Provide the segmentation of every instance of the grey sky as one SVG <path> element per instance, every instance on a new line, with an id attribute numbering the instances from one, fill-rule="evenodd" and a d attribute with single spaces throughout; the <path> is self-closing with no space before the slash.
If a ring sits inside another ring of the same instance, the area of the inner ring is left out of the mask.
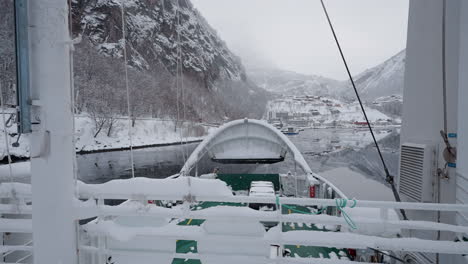
<path id="1" fill-rule="evenodd" d="M 309 74 L 316 74 L 338 79 L 346 79 L 345 70 L 324 15 L 319 0 L 191 0 L 194 4 L 227 43 L 232 50 L 242 57 L 246 64 L 265 64 L 288 70 Z M 357 74 L 384 61 L 405 48 L 406 42 L 408 7 L 408 0 L 326 0 L 325 2 L 353 74 Z"/>

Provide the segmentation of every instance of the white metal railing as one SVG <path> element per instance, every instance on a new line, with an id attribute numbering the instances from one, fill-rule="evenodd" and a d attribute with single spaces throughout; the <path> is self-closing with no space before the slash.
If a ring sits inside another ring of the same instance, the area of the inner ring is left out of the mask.
<path id="1" fill-rule="evenodd" d="M 80 250 L 86 252 L 90 253 L 99 254 L 103 253 L 106 255 L 117 255 L 132 256 L 136 257 L 145 256 L 153 257 L 157 258 L 161 253 L 152 251 L 140 252 L 128 251 L 120 249 L 121 250 L 113 250 L 107 249 L 102 252 L 99 248 L 86 246 L 80 246 Z M 282 263 L 286 264 L 291 263 L 311 263 L 311 258 L 289 257 L 283 257 L 279 256 L 273 259 L 269 259 L 264 257 L 252 256 L 247 256 L 251 260 L 258 261 L 258 263 Z M 187 254 L 179 253 L 175 253 L 171 255 L 173 258 L 188 259 L 201 259 L 205 257 L 235 258 L 240 256 L 233 254 L 207 254 L 191 253 Z M 315 264 L 355 264 L 356 262 L 348 260 L 313 258 Z M 361 264 L 372 264 L 367 262 L 358 262 Z"/>
<path id="2" fill-rule="evenodd" d="M 319 199 L 284 197 L 275 198 L 271 197 L 258 197 L 223 195 L 210 195 L 196 190 L 176 193 L 160 193 L 142 190 L 135 192 L 130 182 L 127 182 L 127 188 L 118 192 L 114 189 L 98 188 L 91 191 L 86 187 L 84 192 L 80 193 L 80 198 L 94 199 L 100 202 L 80 208 L 82 212 L 86 216 L 95 215 L 103 219 L 107 217 L 130 216 L 144 216 L 158 218 L 198 219 L 235 222 L 240 221 L 310 223 L 328 225 L 346 225 L 346 221 L 342 217 L 327 215 L 286 214 L 251 210 L 246 208 L 240 209 L 232 206 L 228 211 L 218 207 L 195 211 L 183 209 L 188 206 L 172 209 L 143 204 L 148 200 L 160 200 L 183 201 L 187 204 L 195 202 L 257 203 L 272 204 L 284 204 L 308 206 L 336 207 L 336 201 L 332 199 Z M 389 238 L 351 233 L 337 232 L 303 231 L 284 232 L 259 238 L 232 236 L 207 236 L 201 232 L 196 232 L 189 230 L 185 227 L 172 229 L 162 228 L 145 228 L 141 230 L 133 228 L 133 236 L 155 237 L 169 241 L 174 241 L 178 239 L 201 241 L 236 241 L 241 244 L 257 239 L 261 242 L 323 247 L 352 248 L 365 249 L 370 247 L 383 250 L 425 252 L 452 254 L 468 254 L 468 244 L 448 241 L 436 241 L 408 238 Z M 468 234 L 468 227 L 433 222 L 393 220 L 384 217 L 388 215 L 388 210 L 395 209 L 438 211 L 467 212 L 468 206 L 461 204 L 440 204 L 373 201 L 359 201 L 355 202 L 357 208 L 378 208 L 381 212 L 382 219 L 359 217 L 352 218 L 357 226 L 383 226 L 387 228 L 445 231 L 457 233 Z M 141 206 L 130 206 L 126 203 L 118 206 L 103 205 L 106 199 L 125 199 L 141 201 Z M 279 257 L 273 263 L 300 263 L 300 259 L 293 260 Z M 80 249 L 86 252 L 95 253 L 102 249 L 87 246 Z M 115 254 L 130 254 L 129 252 L 107 249 L 103 252 Z M 177 256 L 192 259 L 198 256 L 191 253 L 183 255 L 173 253 Z M 97 237 L 109 235 L 94 228 Z"/>
<path id="3" fill-rule="evenodd" d="M 123 189 L 115 186 L 80 184 L 78 194 L 80 199 L 87 199 L 86 203 L 77 200 L 75 206 L 76 220 L 99 216 L 101 223 L 120 216 L 126 216 L 181 219 L 199 219 L 219 221 L 235 221 L 294 223 L 301 223 L 343 226 L 347 223 L 342 217 L 329 215 L 283 214 L 279 210 L 270 212 L 252 210 L 246 207 L 231 207 L 227 210 L 222 207 L 217 207 L 200 210 L 187 210 L 189 203 L 201 202 L 253 203 L 297 205 L 308 206 L 336 207 L 336 201 L 332 199 L 322 199 L 283 197 L 276 198 L 266 197 L 235 196 L 230 193 L 226 194 L 219 193 L 210 195 L 200 188 L 203 184 L 201 179 L 191 179 L 191 184 L 183 177 L 176 185 L 180 187 L 180 192 L 160 191 L 169 186 L 166 180 L 146 180 L 144 189 L 137 179 L 122 181 Z M 257 238 L 260 242 L 273 244 L 365 249 L 370 247 L 383 250 L 424 252 L 454 254 L 468 254 L 468 242 L 436 241 L 408 238 L 389 238 L 351 233 L 310 231 L 300 231 L 280 232 L 274 235 L 270 234 Z M 386 218 L 390 209 L 459 212 L 468 212 L 468 204 L 445 204 L 374 201 L 357 200 L 355 208 L 379 208 L 382 218 L 354 217 L 353 220 L 357 226 L 369 226 L 404 229 L 444 231 L 468 235 L 468 227 L 435 222 L 394 220 Z M 240 243 L 251 241 L 256 238 L 224 235 L 220 236 L 206 235 L 201 232 L 187 231 L 187 226 L 169 229 L 155 227 L 151 228 L 126 230 L 136 237 L 147 236 L 173 241 L 177 240 L 214 241 L 236 241 Z M 30 219 L 0 219 L 0 232 L 32 232 L 32 223 Z M 134 254 L 123 249 L 110 249 L 100 241 L 99 245 L 79 245 L 80 252 L 90 254 Z M 6 214 L 32 214 L 32 205 L 21 204 L 0 204 L 0 212 Z M 148 200 L 182 201 L 186 205 L 166 208 L 147 203 Z M 18 246 L 0 246 L 0 253 L 5 254 L 15 251 L 32 251 L 32 245 L 20 245 Z M 110 234 L 99 228 L 87 230 L 89 235 L 101 241 Z M 127 202 L 117 206 L 104 205 L 104 200 L 138 200 L 141 202 L 131 204 Z M 271 263 L 303 263 L 301 258 L 294 259 L 279 257 Z M 15 198 L 23 201 L 31 196 L 27 191 L 15 192 Z M 201 254 L 185 254 L 173 253 L 175 257 L 195 259 Z M 0 192 L 0 198 L 11 197 L 11 192 Z M 325 260 L 316 263 L 330 263 Z M 150 255 L 158 252 L 145 252 Z M 344 261 L 332 263 L 349 263 Z"/>
<path id="4" fill-rule="evenodd" d="M 32 206 L 27 202 L 31 200 L 31 186 L 32 185 L 14 182 L 4 182 L 0 184 L 0 232 L 3 236 L 0 248 L 0 253 L 1 263 L 21 263 L 31 257 L 33 252 L 32 239 L 32 221 L 31 217 L 32 213 Z"/>

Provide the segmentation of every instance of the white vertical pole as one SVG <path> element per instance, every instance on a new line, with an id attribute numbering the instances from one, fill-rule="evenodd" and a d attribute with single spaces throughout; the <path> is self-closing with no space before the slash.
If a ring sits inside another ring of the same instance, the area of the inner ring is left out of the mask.
<path id="1" fill-rule="evenodd" d="M 102 234 L 98 234 L 97 240 L 99 251 L 96 255 L 97 255 L 97 264 L 104 264 L 106 261 L 106 255 L 104 254 L 105 248 L 105 238 Z M 97 203 L 100 208 L 101 208 L 105 205 L 104 200 L 105 199 L 99 198 Z M 100 214 L 97 221 L 102 221 L 104 220 L 102 216 Z"/>
<path id="2" fill-rule="evenodd" d="M 30 2 L 29 14 L 30 18 L 30 40 L 31 98 L 34 105 L 33 122 L 40 123 L 33 126 L 33 131 L 31 141 L 31 163 L 33 199 L 33 219 L 34 263 L 39 264 L 51 263 L 58 264 L 78 264 L 74 212 L 74 165 L 75 153 L 73 141 L 73 114 L 70 84 L 71 77 L 70 64 L 70 48 L 71 43 L 68 29 L 69 21 L 67 0 L 36 0 Z"/>
<path id="3" fill-rule="evenodd" d="M 468 68 L 468 5 L 466 1 L 460 1 L 460 34 L 459 57 L 460 62 L 459 67 L 458 105 L 458 132 L 457 161 L 458 159 L 457 168 L 457 177 L 456 181 L 457 185 L 456 192 L 456 196 L 458 203 L 468 204 L 468 199 L 463 188 L 465 187 L 468 180 L 468 154 L 468 124 L 466 121 L 466 113 L 468 113 L 468 78 L 467 74 Z M 468 225 L 468 213 L 458 213 L 456 218 L 459 225 Z"/>

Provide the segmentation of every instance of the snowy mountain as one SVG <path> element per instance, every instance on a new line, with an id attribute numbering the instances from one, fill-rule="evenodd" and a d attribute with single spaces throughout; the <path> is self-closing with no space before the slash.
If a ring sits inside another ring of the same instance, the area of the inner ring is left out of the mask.
<path id="1" fill-rule="evenodd" d="M 265 108 L 267 93 L 247 80 L 244 68 L 239 58 L 231 52 L 223 41 L 194 7 L 189 0 L 124 0 L 125 37 L 129 63 L 133 71 L 130 75 L 130 82 L 133 86 L 135 102 L 145 102 L 144 106 L 135 108 L 136 114 L 157 117 L 175 117 L 179 119 L 218 121 L 224 119 L 261 116 Z M 121 1 L 115 0 L 74 0 L 73 5 L 73 32 L 75 36 L 81 35 L 84 40 L 78 47 L 86 57 L 94 58 L 93 52 L 105 56 L 107 60 L 97 71 L 106 69 L 110 72 L 105 79 L 119 79 L 113 86 L 121 86 L 123 47 Z M 87 81 L 91 66 L 97 63 L 88 60 L 75 62 L 75 85 L 81 97 L 76 99 L 79 110 L 88 111 L 89 97 L 94 99 L 100 96 L 90 95 L 86 96 L 86 90 L 95 84 Z M 104 89 L 108 80 L 101 81 L 104 74 L 100 73 L 96 78 Z M 118 108 L 120 102 L 113 104 Z"/>
<path id="2" fill-rule="evenodd" d="M 325 95 L 346 100 L 355 100 L 355 94 L 348 80 L 340 81 L 316 75 L 308 75 L 276 69 L 260 68 L 248 69 L 248 76 L 259 86 L 274 93 L 292 96 L 317 95 Z M 371 102 L 380 97 L 395 95 L 402 95 L 403 91 L 405 56 L 404 50 L 386 61 L 361 73 L 354 77 L 356 85 L 360 94 L 365 101 Z"/>
<path id="3" fill-rule="evenodd" d="M 334 93 L 334 88 L 340 85 L 339 81 L 316 75 L 307 75 L 294 72 L 271 68 L 254 68 L 248 70 L 248 77 L 260 87 L 268 91 L 279 94 L 283 94 L 292 96 L 315 95 L 329 95 Z"/>
<path id="4" fill-rule="evenodd" d="M 368 101 L 373 101 L 379 97 L 395 95 L 403 95 L 404 80 L 405 62 L 406 52 L 404 50 L 382 63 L 361 73 L 354 77 L 355 83 L 361 96 Z M 347 98 L 354 99 L 355 97 L 354 92 L 349 83 L 349 81 L 345 81 L 343 87 L 343 95 Z"/>
<path id="5" fill-rule="evenodd" d="M 161 64 L 170 71 L 175 73 L 178 57 L 177 51 L 179 43 L 181 46 L 184 72 L 191 75 L 196 79 L 210 85 L 220 78 L 232 80 L 245 80 L 245 73 L 239 59 L 233 54 L 201 15 L 192 5 L 190 1 L 148 0 L 123 0 L 124 5 L 127 39 L 130 65 L 140 69 L 150 70 Z M 86 35 L 101 53 L 115 57 L 122 58 L 122 31 L 121 0 L 76 0 L 74 6 L 74 32 Z"/>
<path id="6" fill-rule="evenodd" d="M 74 76 L 76 109 L 77 113 L 86 112 L 109 118 L 121 115 L 128 115 L 126 108 L 125 65 L 123 58 L 124 42 L 127 52 L 132 115 L 137 116 L 212 121 L 248 117 L 259 117 L 263 114 L 269 93 L 259 88 L 247 79 L 244 68 L 240 60 L 229 48 L 188 0 L 72 0 L 72 29 L 73 37 L 82 41 L 75 45 L 74 60 Z M 5 101 L 9 104 L 15 104 L 15 69 L 13 5 L 11 1 L 0 1 L 0 79 L 4 92 Z M 124 8 L 125 42 L 123 36 L 121 2 Z"/>

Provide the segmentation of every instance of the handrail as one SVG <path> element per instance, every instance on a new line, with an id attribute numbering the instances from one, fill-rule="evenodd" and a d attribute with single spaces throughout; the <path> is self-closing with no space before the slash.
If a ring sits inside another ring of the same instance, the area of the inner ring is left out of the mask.
<path id="1" fill-rule="evenodd" d="M 123 205 L 118 206 L 96 205 L 93 216 L 148 216 L 158 218 L 202 219 L 209 220 L 223 220 L 230 219 L 231 221 L 238 220 L 270 221 L 277 222 L 310 223 L 328 225 L 346 225 L 346 221 L 342 217 L 326 215 L 290 214 L 279 214 L 275 212 L 265 212 L 247 209 L 248 213 L 244 210 L 239 210 L 239 208 L 231 208 L 230 212 L 226 212 L 223 208 L 219 210 L 214 208 L 192 211 L 188 211 L 159 207 L 152 205 L 134 207 Z M 361 217 L 352 218 L 356 224 L 360 225 L 385 226 L 391 228 L 395 228 L 419 230 L 436 230 L 468 234 L 468 227 L 435 222 L 380 219 Z M 88 213 L 86 218 L 91 217 Z"/>
<path id="2" fill-rule="evenodd" d="M 370 247 L 382 250 L 422 252 L 426 252 L 448 254 L 468 254 L 468 242 L 438 241 L 414 238 L 386 238 L 375 236 L 343 232 L 324 232 L 322 231 L 300 230 L 285 232 L 279 232 L 280 229 L 271 229 L 262 236 L 258 237 L 254 236 L 245 236 L 221 234 L 206 234 L 201 227 L 195 226 L 180 226 L 174 225 L 169 228 L 165 226 L 159 227 L 144 227 L 140 228 L 134 227 L 129 228 L 114 226 L 110 229 L 106 229 L 106 222 L 101 226 L 101 222 L 87 227 L 87 233 L 91 236 L 99 236 L 111 234 L 118 228 L 125 230 L 125 240 L 128 241 L 135 237 L 157 237 L 159 241 L 160 239 L 177 240 L 188 240 L 216 242 L 229 241 L 242 244 L 242 243 L 258 241 L 258 243 L 275 244 L 280 240 L 282 244 L 289 245 L 296 245 L 343 248 L 366 249 Z M 119 239 L 118 236 L 113 239 Z"/>
<path id="3" fill-rule="evenodd" d="M 258 259 L 259 263 L 263 263 L 267 262 L 273 264 L 277 264 L 282 263 L 286 264 L 293 263 L 311 263 L 311 261 L 316 264 L 356 264 L 356 262 L 350 260 L 338 259 L 310 258 L 290 257 L 286 257 L 278 256 L 272 259 L 268 259 L 265 257 L 253 256 L 249 256 L 249 259 Z M 143 256 L 150 256 L 157 257 L 159 252 L 150 251 L 144 252 L 134 252 L 126 250 L 118 249 L 107 249 L 103 252 L 98 248 L 90 246 L 80 246 L 79 249 L 80 251 L 90 253 L 103 253 L 109 255 L 113 255 L 136 256 L 134 257 Z M 232 258 L 239 257 L 239 255 L 227 254 L 220 254 L 206 253 L 202 254 L 198 253 L 172 253 L 173 258 L 188 259 L 201 259 L 204 257 L 217 257 Z M 359 262 L 359 264 L 370 264 L 372 263 L 366 262 Z"/>
<path id="4" fill-rule="evenodd" d="M 455 212 L 468 212 L 468 205 L 464 204 L 452 204 L 430 203 L 379 201 L 357 200 L 356 208 L 362 208 L 406 209 L 409 210 L 436 211 Z M 126 194 L 109 192 L 107 193 L 97 193 L 93 195 L 80 195 L 80 198 L 85 199 L 94 198 L 98 199 L 127 200 L 165 200 L 182 201 L 187 198 L 187 194 L 184 193 L 168 195 L 161 195 L 148 193 L 134 194 Z M 276 197 L 230 196 L 216 196 L 204 195 L 192 197 L 199 202 L 215 202 L 238 203 L 255 203 L 276 204 Z M 336 203 L 334 199 L 302 198 L 284 197 L 280 197 L 279 200 L 282 204 L 290 204 L 308 206 L 323 206 L 336 207 Z"/>

